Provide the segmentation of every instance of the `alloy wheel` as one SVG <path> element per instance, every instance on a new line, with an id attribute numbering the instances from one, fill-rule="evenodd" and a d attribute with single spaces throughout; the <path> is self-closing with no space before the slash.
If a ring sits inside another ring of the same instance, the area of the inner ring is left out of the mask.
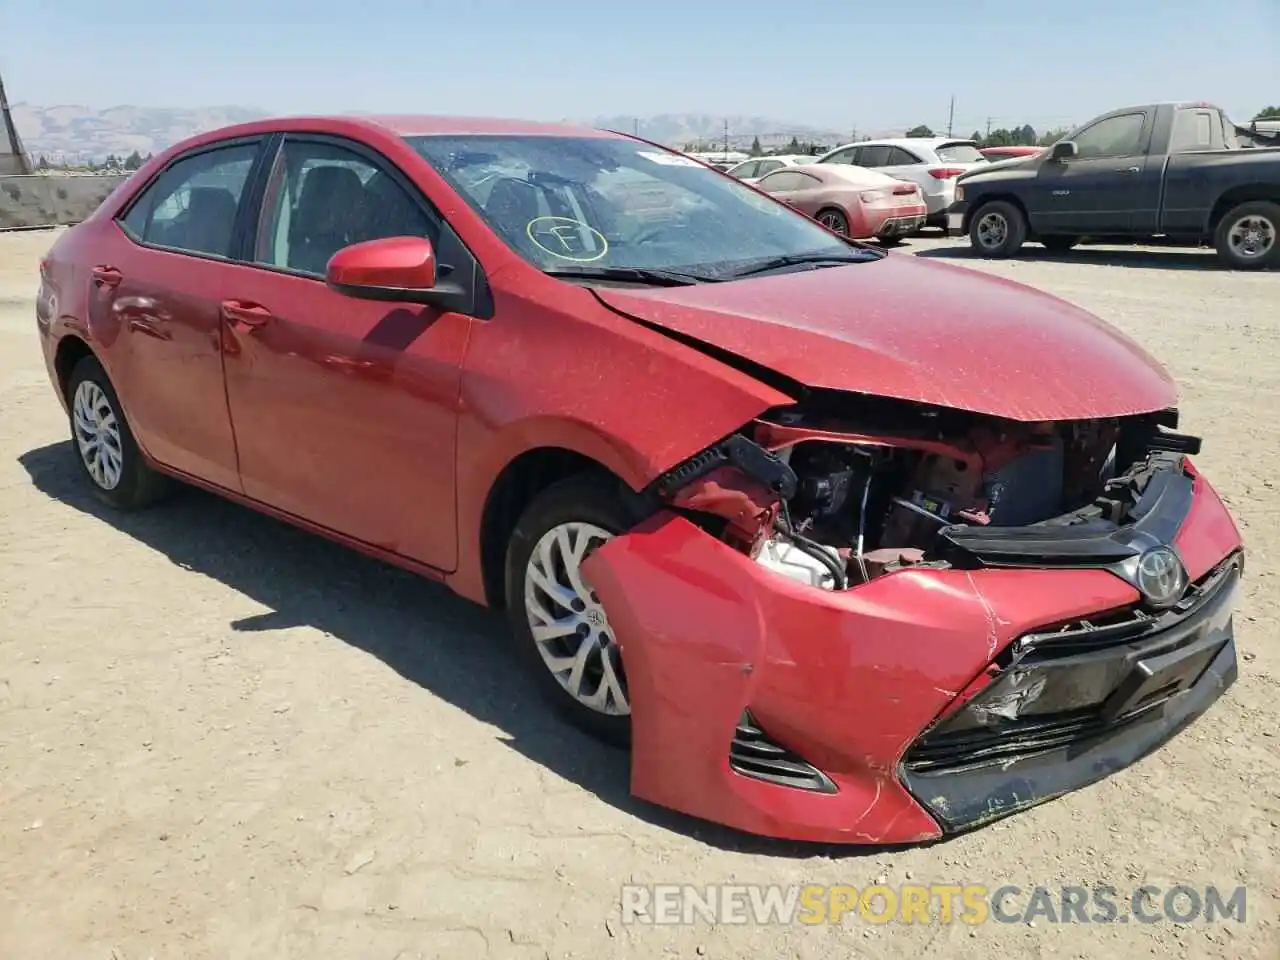
<path id="1" fill-rule="evenodd" d="M 1002 214 L 992 212 L 986 214 L 980 218 L 977 228 L 977 236 L 982 247 L 989 250 L 999 248 L 1007 239 L 1009 232 L 1009 225 L 1007 220 Z"/>
<path id="2" fill-rule="evenodd" d="M 586 522 L 568 522 L 552 527 L 537 541 L 527 564 L 524 581 L 524 605 L 532 635 L 542 660 L 562 688 L 579 703 L 596 712 L 613 716 L 627 716 L 630 712 L 625 677 L 614 636 L 599 597 L 583 577 L 581 566 L 591 552 L 613 536 L 601 527 Z"/>
<path id="3" fill-rule="evenodd" d="M 818 215 L 818 222 L 827 228 L 842 235 L 846 234 L 848 229 L 844 218 L 838 213 L 834 211 L 826 211 Z"/>
<path id="4" fill-rule="evenodd" d="M 123 449 L 119 419 L 106 393 L 99 384 L 90 379 L 79 383 L 73 398 L 72 411 L 74 435 L 81 460 L 94 483 L 104 491 L 114 490 L 120 483 L 123 473 Z"/>
<path id="5" fill-rule="evenodd" d="M 1237 220 L 1231 227 L 1228 233 L 1228 239 L 1232 252 L 1242 260 L 1250 261 L 1264 259 L 1276 244 L 1277 226 L 1266 217 L 1252 214 Z"/>

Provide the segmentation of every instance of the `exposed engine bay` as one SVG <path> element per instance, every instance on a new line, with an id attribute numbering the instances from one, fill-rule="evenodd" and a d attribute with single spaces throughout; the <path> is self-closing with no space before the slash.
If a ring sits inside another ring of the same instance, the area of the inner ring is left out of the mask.
<path id="1" fill-rule="evenodd" d="M 1103 520 L 1120 525 L 1150 471 L 1149 458 L 1161 452 L 1198 453 L 1199 439 L 1164 431 L 1178 422 L 1174 411 L 1123 419 L 1036 423 L 1004 421 L 969 413 L 891 404 L 893 431 L 861 429 L 840 418 L 784 409 L 764 417 L 658 479 L 654 491 L 664 501 L 754 559 L 781 574 L 822 589 L 848 589 L 909 565 L 948 566 L 934 550 L 941 532 L 957 528 L 1009 528 Z"/>

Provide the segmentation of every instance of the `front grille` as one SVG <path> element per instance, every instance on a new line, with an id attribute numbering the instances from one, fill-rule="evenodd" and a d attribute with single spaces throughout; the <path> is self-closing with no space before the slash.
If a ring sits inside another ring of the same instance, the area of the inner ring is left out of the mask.
<path id="1" fill-rule="evenodd" d="M 908 754 L 904 764 L 912 771 L 943 770 L 1033 756 L 1089 740 L 1104 733 L 1114 731 L 1135 720 L 1145 712 L 1145 708 L 1110 724 L 1102 719 L 1095 710 L 1015 721 L 1004 727 L 971 729 L 933 735 L 922 739 Z"/>
<path id="2" fill-rule="evenodd" d="M 1140 721 L 1186 687 L 1186 675 L 1161 686 L 1151 684 L 1131 695 L 1123 691 L 1135 661 L 1208 645 L 1200 656 L 1206 666 L 1221 645 L 1229 641 L 1229 596 L 1238 580 L 1240 560 L 1234 555 L 1191 587 L 1180 604 L 1158 617 L 1135 607 L 1071 622 L 1019 638 L 1002 662 L 1003 672 L 968 704 L 924 734 L 906 753 L 902 763 L 907 772 L 943 771 L 1006 763 L 1081 745 Z M 1016 703 L 1018 690 L 1035 690 L 1029 705 Z"/>
<path id="3" fill-rule="evenodd" d="M 1043 629 L 1020 638 L 1006 650 L 1006 662 L 1024 654 L 1039 659 L 1072 656 L 1135 642 L 1172 628 L 1209 602 L 1226 584 L 1231 573 L 1240 571 L 1239 560 L 1233 556 L 1190 585 L 1180 601 L 1163 614 L 1153 615 L 1136 606 L 1126 608 L 1075 620 L 1051 629 Z"/>
<path id="4" fill-rule="evenodd" d="M 744 711 L 735 730 L 730 746 L 729 761 L 731 769 L 743 776 L 781 786 L 818 793 L 835 793 L 837 789 L 834 783 L 821 771 L 791 751 L 769 738 L 748 711 Z"/>

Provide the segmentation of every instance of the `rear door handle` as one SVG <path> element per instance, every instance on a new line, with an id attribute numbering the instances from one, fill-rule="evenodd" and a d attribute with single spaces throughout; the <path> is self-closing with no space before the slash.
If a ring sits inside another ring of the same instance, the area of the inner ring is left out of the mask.
<path id="1" fill-rule="evenodd" d="M 123 280 L 123 276 L 119 270 L 113 267 L 105 265 L 99 265 L 92 268 L 91 274 L 94 285 L 100 287 L 115 287 Z"/>
<path id="2" fill-rule="evenodd" d="M 1136 166 L 1131 166 L 1126 168 L 1119 168 L 1117 172 L 1120 172 L 1128 174 L 1138 174 L 1140 171 L 1140 167 Z"/>
<path id="3" fill-rule="evenodd" d="M 221 303 L 221 314 L 223 319 L 230 324 L 244 327 L 251 330 L 261 327 L 270 321 L 274 316 L 264 307 L 257 304 L 239 300 L 226 300 Z"/>

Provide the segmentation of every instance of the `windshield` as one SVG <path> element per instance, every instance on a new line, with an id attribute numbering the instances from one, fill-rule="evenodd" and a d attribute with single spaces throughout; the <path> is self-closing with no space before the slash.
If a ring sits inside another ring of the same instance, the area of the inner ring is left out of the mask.
<path id="1" fill-rule="evenodd" d="M 697 277 L 715 278 L 738 274 L 750 263 L 808 255 L 847 258 L 861 254 L 804 216 L 736 181 L 715 172 L 690 158 L 622 138 L 481 135 L 412 137 L 407 139 L 511 248 L 542 271 L 612 268 L 675 271 Z"/>
<path id="2" fill-rule="evenodd" d="M 987 160 L 973 143 L 951 143 L 939 146 L 936 151 L 940 161 L 947 163 L 981 163 Z"/>

